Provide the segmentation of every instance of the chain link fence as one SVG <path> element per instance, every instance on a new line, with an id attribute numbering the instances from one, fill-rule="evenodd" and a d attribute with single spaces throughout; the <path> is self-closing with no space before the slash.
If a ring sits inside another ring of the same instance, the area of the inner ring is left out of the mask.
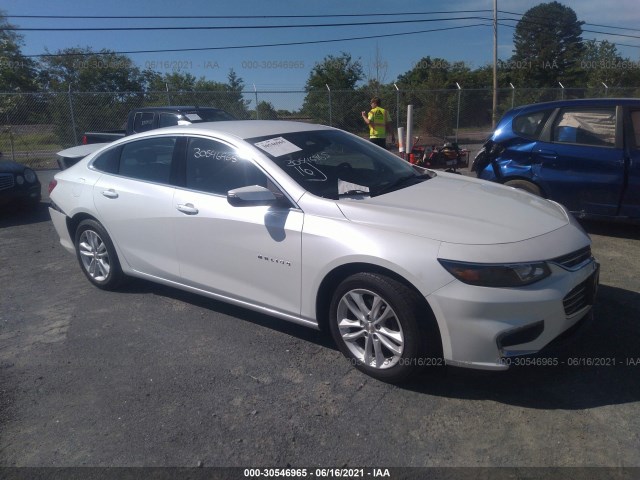
<path id="1" fill-rule="evenodd" d="M 0 149 L 2 159 L 14 160 L 36 168 L 56 168 L 56 152 L 80 143 L 84 132 L 124 129 L 129 110 L 144 106 L 197 105 L 224 109 L 239 119 L 269 119 L 291 120 L 326 124 L 366 137 L 368 133 L 360 112 L 369 110 L 369 100 L 374 94 L 363 90 L 337 91 L 327 89 L 316 91 L 246 91 L 241 93 L 224 91 L 188 92 L 128 92 L 0 93 Z M 490 89 L 449 89 L 445 90 L 399 90 L 376 94 L 382 101 L 382 106 L 388 110 L 395 129 L 399 126 L 405 126 L 407 105 L 414 105 L 414 135 L 419 138 L 418 143 L 429 145 L 440 145 L 445 142 L 456 142 L 473 154 L 491 132 L 492 104 L 493 95 Z M 498 117 L 510 108 L 524 104 L 563 99 L 606 97 L 640 97 L 640 87 L 620 89 L 613 88 L 575 89 L 499 89 Z"/>

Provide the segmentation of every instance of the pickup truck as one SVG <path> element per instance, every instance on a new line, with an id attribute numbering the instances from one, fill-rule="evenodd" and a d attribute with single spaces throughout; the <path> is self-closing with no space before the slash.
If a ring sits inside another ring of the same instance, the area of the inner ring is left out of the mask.
<path id="1" fill-rule="evenodd" d="M 167 106 L 163 107 L 146 107 L 135 109 L 129 112 L 125 130 L 115 130 L 96 132 L 86 132 L 82 138 L 82 144 L 108 143 L 129 135 L 163 127 L 204 122 L 228 120 L 236 120 L 233 116 L 225 111 L 215 108 L 191 106 Z"/>
<path id="2" fill-rule="evenodd" d="M 128 115 L 126 130 L 116 130 L 96 132 L 86 132 L 82 138 L 82 145 L 73 147 L 57 152 L 57 162 L 61 170 L 68 168 L 90 153 L 107 144 L 126 136 L 158 128 L 177 125 L 186 125 L 194 123 L 217 121 L 236 120 L 231 114 L 223 110 L 208 107 L 186 106 L 166 106 L 162 107 L 145 107 L 131 110 Z"/>
<path id="3" fill-rule="evenodd" d="M 603 98 L 557 101 L 521 106 L 507 112 L 499 122 L 495 131 L 475 158 L 472 168 L 480 178 L 519 188 L 562 204 L 580 218 L 607 219 L 640 221 L 640 99 Z"/>

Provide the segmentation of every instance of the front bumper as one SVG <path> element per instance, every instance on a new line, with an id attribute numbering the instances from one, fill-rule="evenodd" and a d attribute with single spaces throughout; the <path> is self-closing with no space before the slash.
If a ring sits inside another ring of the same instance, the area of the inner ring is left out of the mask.
<path id="1" fill-rule="evenodd" d="M 569 271 L 557 265 L 550 265 L 553 274 L 548 278 L 530 286 L 518 288 L 494 288 L 471 286 L 455 280 L 427 298 L 438 321 L 442 337 L 444 358 L 448 364 L 462 367 L 493 370 L 506 370 L 510 364 L 503 359 L 523 355 L 535 354 L 555 339 L 574 326 L 589 313 L 593 304 L 598 283 L 599 265 L 594 259 L 576 271 Z"/>

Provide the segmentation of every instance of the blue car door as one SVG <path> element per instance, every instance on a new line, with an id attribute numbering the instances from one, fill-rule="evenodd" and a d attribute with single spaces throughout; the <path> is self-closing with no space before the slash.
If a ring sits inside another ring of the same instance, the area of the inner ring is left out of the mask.
<path id="1" fill-rule="evenodd" d="M 627 156 L 627 182 L 622 201 L 620 211 L 621 216 L 636 218 L 640 218 L 640 109 L 632 110 L 625 117 L 626 121 L 625 138 L 625 148 Z"/>
<path id="2" fill-rule="evenodd" d="M 582 106 L 562 108 L 550 119 L 540 140 L 532 150 L 533 163 L 537 165 L 536 178 L 548 197 L 561 203 L 573 212 L 608 216 L 617 215 L 625 180 L 624 152 L 622 138 L 622 109 L 614 105 L 591 107 Z"/>

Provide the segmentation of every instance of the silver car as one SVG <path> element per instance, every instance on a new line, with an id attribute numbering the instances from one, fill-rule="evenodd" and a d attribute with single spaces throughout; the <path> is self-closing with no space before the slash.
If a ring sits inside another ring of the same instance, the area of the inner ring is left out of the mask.
<path id="1" fill-rule="evenodd" d="M 63 247 L 76 254 L 83 272 L 96 287 L 115 290 L 128 277 L 139 277 L 246 307 L 317 329 L 328 328 L 341 351 L 359 369 L 376 378 L 392 382 L 402 381 L 421 366 L 451 365 L 498 370 L 509 368 L 511 357 L 535 353 L 589 314 L 598 284 L 598 265 L 591 254 L 589 237 L 563 206 L 515 189 L 475 179 L 417 168 L 371 143 L 343 131 L 325 126 L 291 122 L 263 121 L 237 121 L 170 127 L 132 136 L 105 146 L 54 177 L 50 213 Z"/>

